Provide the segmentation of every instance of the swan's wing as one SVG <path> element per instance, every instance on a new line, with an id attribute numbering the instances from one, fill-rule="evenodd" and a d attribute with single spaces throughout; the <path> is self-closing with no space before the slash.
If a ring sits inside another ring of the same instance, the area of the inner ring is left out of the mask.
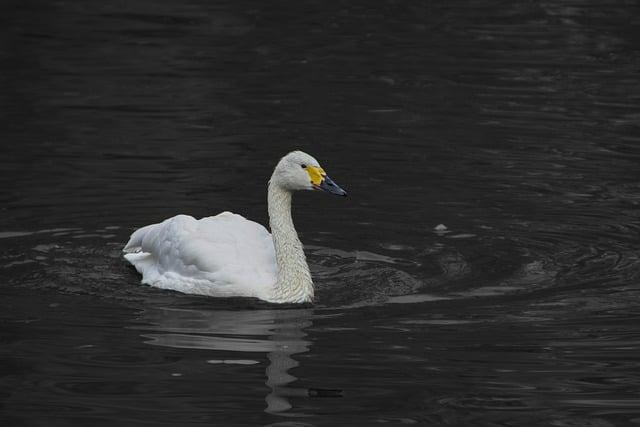
<path id="1" fill-rule="evenodd" d="M 124 249 L 127 258 L 143 276 L 142 282 L 165 288 L 169 288 L 185 292 L 224 296 L 233 295 L 260 296 L 265 288 L 275 283 L 276 271 L 275 255 L 271 235 L 263 226 L 239 215 L 225 212 L 213 217 L 208 217 L 197 220 L 190 216 L 180 215 L 168 219 L 158 224 L 149 225 L 134 232 Z"/>

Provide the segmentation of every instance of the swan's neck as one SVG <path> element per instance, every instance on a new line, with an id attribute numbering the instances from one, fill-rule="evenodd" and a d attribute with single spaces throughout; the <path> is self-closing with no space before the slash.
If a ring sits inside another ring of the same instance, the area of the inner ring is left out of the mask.
<path id="1" fill-rule="evenodd" d="M 268 189 L 268 210 L 278 269 L 273 298 L 273 302 L 290 302 L 294 303 L 309 302 L 313 299 L 314 293 L 313 284 L 303 248 L 294 226 L 291 214 L 291 207 L 292 193 L 271 182 Z"/>

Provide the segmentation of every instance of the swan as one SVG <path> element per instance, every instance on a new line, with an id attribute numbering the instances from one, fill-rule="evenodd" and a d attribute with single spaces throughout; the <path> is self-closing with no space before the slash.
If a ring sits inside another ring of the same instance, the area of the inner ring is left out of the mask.
<path id="1" fill-rule="evenodd" d="M 346 196 L 346 192 L 331 180 L 315 158 L 301 151 L 294 151 L 280 158 L 268 183 L 268 210 L 271 234 L 262 225 L 230 212 L 225 212 L 198 220 L 188 215 L 177 215 L 159 223 L 146 226 L 135 231 L 123 250 L 125 259 L 132 264 L 142 276 L 141 282 L 155 287 L 187 293 L 218 297 L 254 297 L 273 303 L 299 303 L 312 302 L 314 295 L 314 286 L 301 242 L 294 227 L 291 214 L 292 192 L 302 190 L 321 190 L 334 195 Z"/>

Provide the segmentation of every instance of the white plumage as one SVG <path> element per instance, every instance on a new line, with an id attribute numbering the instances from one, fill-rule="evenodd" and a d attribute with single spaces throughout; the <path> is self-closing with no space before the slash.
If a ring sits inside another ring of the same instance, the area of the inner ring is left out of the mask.
<path id="1" fill-rule="evenodd" d="M 267 299 L 276 281 L 277 271 L 275 252 L 271 235 L 262 225 L 230 212 L 224 212 L 218 215 L 197 220 L 191 216 L 179 215 L 168 219 L 158 224 L 149 225 L 136 231 L 124 249 L 126 259 L 131 262 L 142 275 L 143 283 L 166 289 L 170 289 L 186 293 L 220 297 L 243 296 Z"/>
<path id="2" fill-rule="evenodd" d="M 271 302 L 307 302 L 313 299 L 313 285 L 304 253 L 291 219 L 291 192 L 297 190 L 322 189 L 333 194 L 347 195 L 329 179 L 313 157 L 301 152 L 295 151 L 282 158 L 276 167 L 269 183 L 268 195 L 269 215 L 273 236 L 261 225 L 236 214 L 226 212 L 198 220 L 188 215 L 178 215 L 157 224 L 148 225 L 134 232 L 124 249 L 125 257 L 142 274 L 142 283 L 165 289 L 170 289 L 186 293 L 220 297 L 238 296 L 259 298 Z"/>

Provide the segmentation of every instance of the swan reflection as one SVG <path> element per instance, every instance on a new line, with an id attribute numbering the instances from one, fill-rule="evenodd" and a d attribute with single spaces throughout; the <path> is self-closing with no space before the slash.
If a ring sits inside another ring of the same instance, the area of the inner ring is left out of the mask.
<path id="1" fill-rule="evenodd" d="M 271 390 L 265 398 L 266 406 L 265 412 L 278 413 L 289 410 L 291 406 L 287 396 L 309 396 L 310 390 L 285 387 L 297 379 L 287 372 L 300 364 L 290 356 L 309 351 L 310 342 L 304 339 L 307 335 L 303 330 L 311 325 L 312 309 L 278 310 L 218 310 L 154 308 L 143 311 L 141 318 L 147 325 L 139 328 L 157 332 L 144 333 L 147 344 L 176 348 L 199 349 L 248 353 L 267 353 L 266 384 Z M 232 359 L 216 358 L 214 354 L 208 363 L 219 364 L 254 364 L 260 362 L 242 357 Z"/>

